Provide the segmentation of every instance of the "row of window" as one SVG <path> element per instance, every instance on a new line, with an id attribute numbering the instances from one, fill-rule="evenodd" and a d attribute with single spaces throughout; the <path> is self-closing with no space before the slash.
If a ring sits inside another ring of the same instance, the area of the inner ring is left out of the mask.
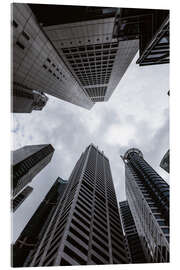
<path id="1" fill-rule="evenodd" d="M 105 49 L 118 48 L 118 43 L 114 43 L 116 42 L 112 43 L 105 43 L 99 44 L 89 45 L 76 47 L 66 48 L 62 48 L 63 53 L 68 54 L 66 53 L 71 53 L 80 52 L 92 50 L 100 50 Z"/>

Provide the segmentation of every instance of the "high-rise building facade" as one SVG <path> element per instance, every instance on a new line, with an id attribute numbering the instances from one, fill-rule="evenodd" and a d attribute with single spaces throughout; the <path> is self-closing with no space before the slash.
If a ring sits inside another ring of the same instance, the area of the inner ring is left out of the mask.
<path id="1" fill-rule="evenodd" d="M 12 181 L 12 193 L 13 197 L 15 197 L 38 173 L 50 162 L 54 152 L 54 148 L 49 144 L 45 144 L 43 145 L 28 145 L 18 149 L 12 152 L 12 177 L 11 175 Z"/>
<path id="2" fill-rule="evenodd" d="M 145 253 L 147 258 L 149 258 L 149 262 L 169 262 L 169 186 L 143 158 L 143 155 L 140 150 L 133 148 L 128 150 L 125 154 L 123 158 L 125 165 L 125 172 L 126 194 L 128 202 L 138 233 L 140 239 Z"/>
<path id="3" fill-rule="evenodd" d="M 119 203 L 120 209 L 120 213 L 121 221 L 124 233 L 125 233 L 125 237 L 127 241 L 128 248 L 129 254 L 129 259 L 130 263 L 147 263 L 147 260 L 144 253 L 141 242 L 139 238 L 135 223 L 128 204 L 128 201 L 122 201 Z"/>
<path id="4" fill-rule="evenodd" d="M 24 188 L 16 197 L 12 199 L 12 209 L 14 213 L 19 207 L 26 199 L 31 193 L 33 190 L 33 188 L 29 186 L 28 186 Z"/>
<path id="5" fill-rule="evenodd" d="M 98 150 L 92 143 L 82 154 L 74 168 L 69 179 L 67 188 L 57 205 L 51 218 L 47 223 L 40 240 L 38 244 L 34 249 L 32 253 L 28 258 L 23 266 L 47 266 L 70 265 L 112 264 L 128 263 L 126 254 L 124 238 L 121 226 L 116 197 L 113 184 L 109 162 L 104 153 Z"/>
<path id="6" fill-rule="evenodd" d="M 136 63 L 137 63 L 141 66 L 160 64 L 165 64 L 169 63 L 169 10 L 147 9 L 125 8 L 120 8 L 117 13 L 116 16 L 113 33 L 113 37 L 117 37 L 119 41 L 120 40 L 139 40 L 139 57 Z"/>
<path id="7" fill-rule="evenodd" d="M 19 85 L 14 84 L 12 96 L 12 107 L 11 111 L 15 113 L 30 113 L 34 110 L 42 110 L 46 104 L 48 99 L 47 96 L 42 93 L 39 92 L 34 90 L 25 89 Z"/>
<path id="8" fill-rule="evenodd" d="M 12 27 L 13 65 L 12 88 L 15 89 L 17 84 L 22 88 L 32 90 L 34 90 L 52 95 L 58 98 L 72 103 L 79 106 L 89 109 L 93 106 L 93 102 L 91 102 L 90 98 L 86 96 L 83 90 L 71 73 L 53 46 L 44 33 L 41 27 L 30 8 L 27 4 L 13 3 L 12 6 Z"/>
<path id="9" fill-rule="evenodd" d="M 13 29 L 14 35 L 14 81 L 31 89 L 35 89 L 49 94 L 83 107 L 89 109 L 97 102 L 107 101 L 110 97 L 133 59 L 138 50 L 138 40 L 127 40 L 119 42 L 117 38 L 112 38 L 115 16 L 117 9 L 115 8 L 88 7 L 30 4 L 31 5 L 14 4 L 14 18 Z M 24 57 L 20 58 L 21 53 Z M 48 14 L 54 14 L 50 17 Z M 22 20 L 23 16 L 27 18 Z M 37 61 L 33 62 L 36 57 Z"/>
<path id="10" fill-rule="evenodd" d="M 169 173 L 169 169 L 170 159 L 170 151 L 168 150 L 165 154 L 160 163 L 160 167 L 164 169 L 165 171 Z"/>
<path id="11" fill-rule="evenodd" d="M 37 209 L 25 227 L 13 246 L 12 249 L 13 254 L 12 255 L 12 266 L 17 267 L 22 267 L 30 255 L 35 246 L 37 245 L 39 240 L 43 235 L 43 233 L 47 226 L 49 221 L 58 202 L 61 198 L 67 186 L 67 181 L 64 180 L 59 177 L 58 177 L 50 189 L 45 197 L 42 201 Z"/>

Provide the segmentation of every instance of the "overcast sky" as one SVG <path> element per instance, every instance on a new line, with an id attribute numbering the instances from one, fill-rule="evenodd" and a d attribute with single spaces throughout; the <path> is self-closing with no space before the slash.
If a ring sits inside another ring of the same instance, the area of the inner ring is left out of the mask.
<path id="1" fill-rule="evenodd" d="M 12 114 L 12 149 L 14 150 L 28 144 L 52 144 L 55 150 L 52 160 L 33 180 L 30 184 L 35 189 L 29 197 L 19 208 L 13 215 L 13 240 L 15 241 L 27 222 L 30 218 L 51 186 L 58 176 L 68 179 L 75 164 L 81 154 L 90 143 L 93 143 L 103 150 L 110 162 L 112 174 L 118 201 L 125 200 L 124 171 L 124 165 L 119 156 L 132 147 L 137 147 L 143 152 L 144 158 L 168 183 L 169 175 L 158 166 L 164 154 L 169 148 L 169 97 L 167 93 L 169 89 L 169 64 L 140 67 L 135 63 L 138 56 L 137 54 L 114 92 L 108 102 L 96 103 L 93 108 L 89 111 L 72 104 L 50 96 L 47 104 L 42 111 L 34 111 L 30 114 Z"/>

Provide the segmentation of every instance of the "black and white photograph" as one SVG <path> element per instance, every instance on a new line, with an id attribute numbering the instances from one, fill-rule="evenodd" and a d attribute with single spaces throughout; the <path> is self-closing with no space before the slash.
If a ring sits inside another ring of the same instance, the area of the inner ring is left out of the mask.
<path id="1" fill-rule="evenodd" d="M 11 167 L 10 174 L 11 190 L 10 194 L 12 235 L 10 244 L 11 254 L 11 267 L 28 267 L 131 264 L 170 263 L 169 183 L 170 163 L 169 125 L 169 102 L 171 95 L 171 88 L 169 84 L 170 42 L 170 9 L 131 7 L 127 0 L 127 7 L 121 7 L 121 0 L 117 6 L 107 6 L 102 1 L 98 1 L 98 5 L 79 5 L 49 2 L 31 3 L 34 1 L 25 3 L 12 2 L 9 6 L 11 17 L 10 25 L 11 31 L 11 87 L 10 91 L 11 101 Z"/>

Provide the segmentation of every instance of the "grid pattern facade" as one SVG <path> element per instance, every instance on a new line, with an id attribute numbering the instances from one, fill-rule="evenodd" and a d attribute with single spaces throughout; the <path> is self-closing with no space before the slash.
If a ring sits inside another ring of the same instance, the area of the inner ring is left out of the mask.
<path id="1" fill-rule="evenodd" d="M 97 44 L 82 46 L 66 48 L 61 48 L 68 61 L 75 73 L 78 79 L 82 85 L 87 95 L 93 100 L 99 101 L 104 101 L 104 99 L 110 78 L 113 67 L 114 62 L 118 48 L 118 42 L 114 42 L 108 43 Z M 99 100 L 97 98 L 101 99 L 103 100 Z"/>
<path id="2" fill-rule="evenodd" d="M 127 263 L 124 239 L 121 227 L 116 198 L 113 184 L 111 174 L 109 162 L 102 152 L 91 144 L 81 156 L 73 170 L 68 182 L 69 182 L 66 191 L 57 206 L 55 211 L 39 244 L 32 253 L 30 258 L 26 262 L 25 266 L 79 265 L 96 264 L 112 264 Z"/>
<path id="3" fill-rule="evenodd" d="M 110 18 L 98 19 L 87 21 L 55 25 L 47 26 L 43 28 L 49 39 L 74 75 L 88 97 L 90 97 L 93 102 L 104 101 L 108 100 L 118 84 L 138 50 L 138 41 L 136 40 L 125 41 L 119 42 L 117 38 L 112 38 L 115 16 Z"/>
<path id="4" fill-rule="evenodd" d="M 16 196 L 33 178 L 36 175 L 49 163 L 52 157 L 54 150 L 54 148 L 50 144 L 48 145 L 43 145 L 31 146 L 31 145 L 23 147 L 17 150 L 13 151 L 13 158 L 15 161 L 17 154 L 18 156 L 18 162 L 16 163 L 13 162 L 12 169 L 12 180 L 13 196 Z"/>
<path id="5" fill-rule="evenodd" d="M 131 263 L 146 263 L 147 261 L 145 257 L 140 240 L 138 234 L 135 223 L 128 204 L 128 201 L 123 201 L 119 203 L 120 207 L 120 214 L 122 225 L 125 235 L 127 242 L 129 253 L 130 264 Z"/>
<path id="6" fill-rule="evenodd" d="M 13 7 L 12 18 L 12 31 L 13 65 L 13 75 L 12 80 L 14 84 L 19 83 L 22 87 L 43 92 L 82 107 L 89 109 L 95 104 L 84 94 L 83 90 L 62 59 L 58 54 L 44 33 L 31 10 L 27 4 L 15 3 L 11 6 Z"/>
<path id="7" fill-rule="evenodd" d="M 126 171 L 126 192 L 128 201 L 136 226 L 142 245 L 149 262 L 169 262 L 169 186 L 153 169 L 143 158 L 142 154 L 139 150 L 135 149 L 131 149 L 125 154 L 124 158 Z"/>
<path id="8" fill-rule="evenodd" d="M 25 189 L 20 193 L 12 200 L 12 204 L 13 212 L 15 212 L 23 202 L 31 193 L 33 190 L 33 188 L 29 186 L 25 187 L 27 188 L 23 188 Z"/>

